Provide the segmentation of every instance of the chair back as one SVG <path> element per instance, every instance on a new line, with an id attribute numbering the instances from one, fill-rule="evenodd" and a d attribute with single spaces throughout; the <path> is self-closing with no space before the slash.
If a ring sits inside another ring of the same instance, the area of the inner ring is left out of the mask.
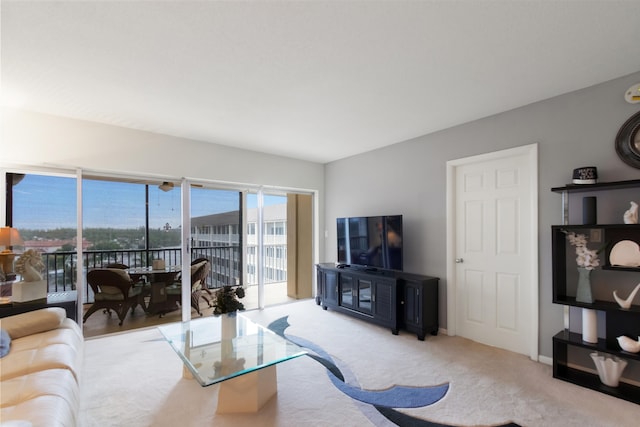
<path id="1" fill-rule="evenodd" d="M 124 270 L 129 269 L 129 266 L 121 263 L 110 263 L 105 266 L 105 268 L 113 268 L 122 269 Z"/>
<path id="2" fill-rule="evenodd" d="M 203 286 L 206 284 L 206 280 L 209 274 L 211 268 L 211 264 L 208 260 L 204 259 L 200 264 L 198 268 L 194 272 L 192 269 L 191 278 L 191 282 L 192 290 L 194 287 L 198 287 L 198 285 Z M 198 265 L 199 264 L 192 264 L 192 268 Z"/>

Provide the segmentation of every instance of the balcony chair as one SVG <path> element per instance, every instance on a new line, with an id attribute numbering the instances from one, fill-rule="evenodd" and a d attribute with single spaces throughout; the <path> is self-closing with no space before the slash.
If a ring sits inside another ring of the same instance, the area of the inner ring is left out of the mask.
<path id="1" fill-rule="evenodd" d="M 208 269 L 202 273 L 202 277 L 201 281 L 202 289 L 201 298 L 205 300 L 210 307 L 212 306 L 212 300 L 214 297 L 214 293 L 208 288 L 207 283 L 207 277 L 209 276 L 211 269 L 211 265 L 210 261 L 206 258 L 197 258 L 191 262 L 191 266 L 199 264 L 205 261 L 209 262 L 208 263 Z"/>
<path id="2" fill-rule="evenodd" d="M 142 296 L 144 303 L 144 298 L 150 296 L 150 286 L 147 282 L 145 274 L 129 274 L 134 283 L 134 286 L 141 287 L 143 295 Z M 130 268 L 128 265 L 121 263 L 115 262 L 107 264 L 104 268 L 112 268 L 126 270 Z M 146 303 L 143 307 L 146 311 L 147 307 Z"/>
<path id="3" fill-rule="evenodd" d="M 144 305 L 142 295 L 142 288 L 134 286 L 134 282 L 125 270 L 118 268 L 103 268 L 92 270 L 87 273 L 87 280 L 94 293 L 94 303 L 88 310 L 83 317 L 83 323 L 86 322 L 87 318 L 99 309 L 103 309 L 106 314 L 111 314 L 111 310 L 115 311 L 120 321 L 119 323 L 120 327 L 130 307 L 132 315 L 137 305 L 139 305 L 144 309 Z"/>
<path id="4" fill-rule="evenodd" d="M 211 267 L 210 263 L 207 259 L 201 258 L 203 259 L 194 260 L 191 265 L 191 307 L 202 317 L 202 313 L 200 309 L 200 299 L 203 298 L 203 288 L 206 289 L 206 278 L 208 277 Z M 172 286 L 167 287 L 167 299 L 176 303 L 181 303 L 181 280 L 177 280 Z M 208 303 L 210 305 L 209 299 L 204 298 Z M 211 292 L 208 289 L 206 290 L 211 296 Z"/>

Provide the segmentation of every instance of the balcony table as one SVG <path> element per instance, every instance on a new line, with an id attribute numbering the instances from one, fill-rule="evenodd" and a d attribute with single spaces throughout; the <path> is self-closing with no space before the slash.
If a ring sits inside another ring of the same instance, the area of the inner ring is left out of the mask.
<path id="1" fill-rule="evenodd" d="M 168 301 L 166 291 L 166 287 L 172 285 L 175 281 L 176 277 L 181 270 L 181 266 L 169 266 L 163 269 L 154 269 L 150 267 L 145 267 L 131 268 L 126 270 L 135 282 L 139 281 L 141 277 L 144 277 L 145 282 L 149 284 L 149 289 L 146 291 L 149 296 L 149 302 L 146 307 L 146 312 L 150 314 L 159 314 L 161 318 L 166 313 L 180 309 L 177 305 Z"/>

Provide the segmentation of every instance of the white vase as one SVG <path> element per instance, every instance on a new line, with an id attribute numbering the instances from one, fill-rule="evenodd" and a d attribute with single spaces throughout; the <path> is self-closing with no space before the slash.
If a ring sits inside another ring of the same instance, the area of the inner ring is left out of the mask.
<path id="1" fill-rule="evenodd" d="M 582 308 L 582 337 L 583 341 L 590 343 L 598 343 L 597 326 L 597 311 L 592 309 L 588 309 Z"/>
<path id="2" fill-rule="evenodd" d="M 618 387 L 620 376 L 627 365 L 627 361 L 614 356 L 615 357 L 609 357 L 601 356 L 596 352 L 590 354 L 590 355 L 594 362 L 601 382 L 606 385 L 612 387 Z"/>
<path id="3" fill-rule="evenodd" d="M 237 335 L 237 319 L 235 313 L 220 314 L 221 328 L 221 351 L 223 359 L 233 358 L 235 355 L 233 342 Z"/>

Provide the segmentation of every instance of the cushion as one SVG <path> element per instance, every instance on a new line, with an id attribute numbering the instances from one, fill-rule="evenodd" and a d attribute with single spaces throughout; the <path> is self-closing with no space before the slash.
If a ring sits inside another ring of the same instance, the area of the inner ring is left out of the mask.
<path id="1" fill-rule="evenodd" d="M 95 301 L 122 301 L 123 299 L 122 291 L 118 288 L 110 286 L 102 286 L 101 289 L 102 293 L 94 295 Z M 143 290 L 139 287 L 130 287 L 128 294 L 128 298 L 130 298 L 141 294 Z"/>
<path id="2" fill-rule="evenodd" d="M 49 427 L 78 426 L 76 410 L 79 406 L 80 399 L 79 388 L 76 381 L 69 371 L 64 369 L 50 369 L 46 371 L 37 372 L 8 380 L 2 382 L 2 388 L 0 418 L 2 427 L 39 427 L 44 426 Z"/>
<path id="3" fill-rule="evenodd" d="M 11 338 L 7 331 L 3 329 L 0 329 L 0 358 L 5 356 L 9 353 L 11 342 Z"/>
<path id="4" fill-rule="evenodd" d="M 14 340 L 21 337 L 47 331 L 57 328 L 62 324 L 66 317 L 66 312 L 64 308 L 58 307 L 51 307 L 6 317 L 0 320 L 1 328 L 6 330 L 10 337 Z"/>
<path id="5" fill-rule="evenodd" d="M 79 377 L 82 364 L 82 339 L 77 337 L 76 333 L 68 329 L 58 329 L 13 340 L 10 353 L 2 359 L 2 368 L 0 372 L 0 378 L 3 387 L 5 380 L 37 372 L 53 369 L 68 369 L 75 377 Z"/>

